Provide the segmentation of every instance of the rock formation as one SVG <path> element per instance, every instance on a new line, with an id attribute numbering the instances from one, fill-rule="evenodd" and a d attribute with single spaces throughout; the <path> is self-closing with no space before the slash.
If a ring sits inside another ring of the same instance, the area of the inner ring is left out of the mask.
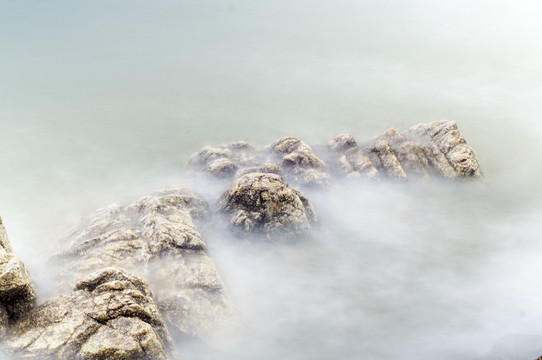
<path id="1" fill-rule="evenodd" d="M 197 153 L 193 154 L 190 160 L 190 164 L 217 178 L 231 178 L 239 168 L 258 165 L 260 162 L 254 155 L 254 147 L 243 141 L 239 141 L 225 146 L 213 147 L 207 146 Z"/>
<path id="2" fill-rule="evenodd" d="M 334 162 L 335 166 L 335 171 L 338 175 L 353 178 L 363 177 L 368 178 L 374 178 L 378 177 L 378 171 L 374 166 L 372 162 L 367 155 L 364 154 L 357 144 L 353 136 L 348 134 L 340 134 L 328 143 L 328 148 L 335 156 Z"/>
<path id="3" fill-rule="evenodd" d="M 153 194 L 126 206 L 114 206 L 101 210 L 78 226 L 66 239 L 67 248 L 54 258 L 64 266 L 58 285 L 58 294 L 37 307 L 33 287 L 24 264 L 14 255 L 0 218 L 0 338 L 9 352 L 17 357 L 39 359 L 167 359 L 171 348 L 173 335 L 206 338 L 232 311 L 224 286 L 213 261 L 208 255 L 206 242 L 195 225 L 211 214 L 208 204 L 200 196 L 181 189 L 173 189 Z M 360 145 L 350 134 L 339 135 L 329 142 L 321 159 L 312 148 L 297 138 L 289 137 L 278 140 L 266 149 L 258 151 L 244 141 L 217 147 L 206 147 L 191 157 L 191 165 L 216 178 L 235 182 L 218 200 L 218 212 L 225 216 L 234 232 L 243 236 L 266 240 L 295 238 L 307 234 L 318 222 L 314 208 L 303 193 L 286 182 L 283 177 L 301 186 L 327 186 L 331 181 L 324 158 L 338 177 L 377 179 L 384 178 L 400 179 L 439 177 L 450 179 L 484 177 L 478 161 L 454 122 L 444 120 L 428 124 L 419 124 L 401 132 L 394 129 L 387 130 L 381 136 Z"/>
<path id="4" fill-rule="evenodd" d="M 208 204 L 196 194 L 180 189 L 174 189 L 160 192 L 141 199 L 125 207 L 114 206 L 99 212 L 94 217 L 80 225 L 71 236 L 72 242 L 70 248 L 60 256 L 67 259 L 70 268 L 69 272 L 79 274 L 100 269 L 112 265 L 130 271 L 147 279 L 163 316 L 172 331 L 195 337 L 205 336 L 229 311 L 229 304 L 222 281 L 213 262 L 207 253 L 207 246 L 194 221 L 203 219 L 209 212 Z"/>
<path id="5" fill-rule="evenodd" d="M 420 124 L 412 127 L 403 132 L 393 129 L 388 129 L 380 136 L 361 148 L 356 143 L 352 135 L 340 135 L 332 140 L 328 146 L 330 150 L 336 153 L 335 166 L 339 175 L 354 177 L 362 177 L 373 178 L 378 176 L 404 180 L 412 177 L 417 178 L 427 178 L 437 176 L 449 179 L 462 178 L 482 178 L 483 174 L 473 150 L 467 145 L 465 140 L 459 131 L 455 122 L 443 120 L 427 124 Z"/>
<path id="6" fill-rule="evenodd" d="M 222 282 L 214 264 L 208 255 L 205 241 L 195 226 L 195 221 L 204 218 L 209 212 L 208 204 L 199 196 L 181 189 L 174 189 L 153 194 L 124 207 L 114 206 L 99 211 L 92 217 L 82 222 L 68 238 L 70 242 L 68 249 L 57 256 L 56 260 L 64 263 L 65 270 L 60 277 L 62 296 L 55 297 L 29 312 L 10 328 L 5 343 L 11 353 L 27 358 L 84 359 L 165 359 L 171 342 L 169 333 L 204 338 L 230 313 L 231 308 Z"/>
<path id="7" fill-rule="evenodd" d="M 11 253 L 12 249 L 3 223 L 0 217 L 0 339 L 5 337 L 9 324 L 17 320 L 30 310 L 35 304 L 35 293 L 34 288 L 27 270 L 23 262 Z"/>
<path id="8" fill-rule="evenodd" d="M 240 177 L 250 172 L 284 174 L 287 180 L 301 186 L 327 186 L 331 179 L 323 157 L 328 163 L 329 167 L 338 177 L 377 179 L 386 178 L 405 180 L 412 178 L 420 178 L 443 177 L 448 179 L 469 178 L 483 178 L 483 174 L 474 152 L 467 144 L 463 136 L 459 131 L 455 122 L 444 120 L 436 122 L 416 125 L 404 131 L 389 129 L 376 138 L 360 145 L 351 134 L 343 134 L 331 139 L 321 158 L 316 155 L 312 148 L 299 139 L 291 137 L 281 138 L 268 147 L 275 156 L 275 160 L 264 157 L 265 153 L 258 151 L 244 143 L 236 147 L 232 145 L 213 148 L 206 147 L 192 157 L 191 164 L 217 177 L 228 178 Z"/>
<path id="9" fill-rule="evenodd" d="M 323 161 L 313 152 L 312 148 L 299 139 L 291 137 L 285 137 L 273 143 L 270 147 L 273 153 L 277 154 L 281 159 L 281 165 L 288 176 L 291 176 L 295 182 L 302 185 L 321 186 L 328 185 L 330 177 Z"/>
<path id="10" fill-rule="evenodd" d="M 288 185 L 281 176 L 270 173 L 249 173 L 236 180 L 232 187 L 222 195 L 219 201 L 219 211 L 229 217 L 230 225 L 239 233 L 245 233 L 260 234 L 267 238 L 277 234 L 285 235 L 293 237 L 307 232 L 317 221 L 316 214 L 309 200 L 298 190 Z"/>
<path id="11" fill-rule="evenodd" d="M 167 359 L 166 349 L 172 342 L 148 287 L 141 279 L 115 268 L 107 268 L 88 276 L 76 284 L 73 290 L 62 296 L 51 299 L 26 315 L 11 327 L 5 346 L 15 355 L 22 358 L 45 359 Z"/>

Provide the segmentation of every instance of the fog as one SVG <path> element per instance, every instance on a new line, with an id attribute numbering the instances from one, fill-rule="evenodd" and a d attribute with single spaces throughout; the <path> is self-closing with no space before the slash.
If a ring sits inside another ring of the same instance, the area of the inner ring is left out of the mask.
<path id="1" fill-rule="evenodd" d="M 539 233 L 540 206 L 542 83 L 541 3 L 536 1 L 423 1 L 281 1 L 216 0 L 190 1 L 26 1 L 0 0 L 0 199 L 2 216 L 15 252 L 27 264 L 42 299 L 51 291 L 48 258 L 62 246 L 59 241 L 80 218 L 111 203 L 128 203 L 152 191 L 169 186 L 183 186 L 203 194 L 212 205 L 225 186 L 194 179 L 185 166 L 189 155 L 203 146 L 243 139 L 261 147 L 282 136 L 296 136 L 310 144 L 325 143 L 338 133 L 351 133 L 359 140 L 368 140 L 390 127 L 402 128 L 444 118 L 456 121 L 477 156 L 488 179 L 484 186 L 442 183 L 393 183 L 337 182 L 328 191 L 306 191 L 323 225 L 310 239 L 293 244 L 248 245 L 233 238 L 220 228 L 201 229 L 242 320 L 217 334 L 212 345 L 183 344 L 183 358 L 260 359 L 359 359 L 473 359 L 483 356 L 497 340 L 511 334 L 542 334 L 540 322 L 542 296 Z M 539 355 L 517 355 L 518 359 L 530 360 Z"/>

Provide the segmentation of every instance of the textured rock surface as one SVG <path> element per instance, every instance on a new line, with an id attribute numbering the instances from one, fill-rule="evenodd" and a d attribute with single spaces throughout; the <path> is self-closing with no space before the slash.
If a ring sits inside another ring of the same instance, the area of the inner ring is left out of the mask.
<path id="1" fill-rule="evenodd" d="M 8 252 L 12 252 L 11 244 L 10 243 L 7 234 L 7 232 L 4 225 L 1 216 L 0 219 L 0 247 L 7 251 Z"/>
<path id="2" fill-rule="evenodd" d="M 72 239 L 71 247 L 59 257 L 67 259 L 68 273 L 81 274 L 111 266 L 123 268 L 147 279 L 164 318 L 172 331 L 191 336 L 204 337 L 230 312 L 230 306 L 223 284 L 214 264 L 208 255 L 206 243 L 195 225 L 194 220 L 203 218 L 209 211 L 207 203 L 197 195 L 180 189 L 158 192 L 124 207 L 114 206 L 98 212 L 94 217 L 82 223 L 70 237 Z"/>
<path id="3" fill-rule="evenodd" d="M 281 157 L 281 165 L 288 176 L 292 177 L 293 181 L 302 185 L 321 186 L 328 185 L 330 178 L 325 165 L 323 161 L 315 155 L 311 147 L 300 140 L 292 137 L 288 137 L 275 141 L 270 147 L 273 152 Z"/>
<path id="4" fill-rule="evenodd" d="M 298 190 L 288 185 L 281 176 L 269 173 L 249 173 L 238 179 L 229 190 L 224 193 L 219 200 L 219 211 L 229 216 L 232 229 L 242 233 L 248 233 L 261 234 L 268 238 L 278 234 L 294 236 L 307 232 L 317 221 L 316 215 L 312 206 L 307 198 Z"/>
<path id="5" fill-rule="evenodd" d="M 167 359 L 166 347 L 171 345 L 171 339 L 158 311 L 151 292 L 141 279 L 115 268 L 109 268 L 90 275 L 80 281 L 72 291 L 63 296 L 51 299 L 23 317 L 10 328 L 5 345 L 10 352 L 23 358 L 52 359 Z"/>
<path id="6" fill-rule="evenodd" d="M 420 143 L 429 162 L 433 167 L 440 170 L 440 173 L 449 178 L 462 177 L 481 178 L 483 175 L 478 161 L 472 148 L 468 146 L 464 137 L 459 131 L 456 123 L 452 121 L 444 120 L 427 124 L 420 124 L 412 127 L 406 132 L 406 136 L 411 139 Z"/>
<path id="7" fill-rule="evenodd" d="M 390 128 L 367 145 L 358 148 L 354 138 L 350 135 L 340 135 L 330 141 L 328 145 L 329 149 L 336 154 L 335 165 L 335 170 L 339 175 L 351 177 L 363 177 L 374 178 L 379 176 L 403 180 L 410 178 L 426 178 L 438 176 L 450 179 L 461 178 L 482 178 L 483 174 L 474 152 L 466 143 L 464 138 L 459 131 L 455 122 L 444 120 L 431 123 L 416 125 L 403 132 Z"/>
<path id="8" fill-rule="evenodd" d="M 215 177 L 220 178 L 231 178 L 239 168 L 258 165 L 260 162 L 255 156 L 254 148 L 244 141 L 239 141 L 226 146 L 212 147 L 204 147 L 200 152 L 193 154 L 190 160 L 191 165 L 202 170 Z"/>
<path id="9" fill-rule="evenodd" d="M 353 136 L 348 134 L 343 134 L 337 136 L 328 143 L 328 147 L 335 156 L 334 162 L 335 166 L 335 172 L 342 176 L 345 176 L 355 178 L 359 177 L 370 178 L 375 178 L 379 175 L 378 171 L 374 166 L 371 160 L 362 151 L 358 146 Z"/>
<path id="10" fill-rule="evenodd" d="M 0 316 L 0 338 L 7 332 L 9 320 L 14 321 L 21 317 L 33 307 L 35 303 L 35 293 L 33 285 L 25 265 L 21 260 L 11 253 L 11 246 L 4 226 L 0 217 Z"/>
<path id="11" fill-rule="evenodd" d="M 327 144 L 326 150 L 321 154 L 333 172 L 340 176 L 352 178 L 389 178 L 403 180 L 410 178 L 419 178 L 442 177 L 449 179 L 466 178 L 484 178 L 474 151 L 466 143 L 455 122 L 444 120 L 435 122 L 416 125 L 402 132 L 392 128 L 387 130 L 380 136 L 367 143 L 359 145 L 351 134 L 338 135 Z M 312 148 L 297 138 L 288 137 L 278 140 L 270 145 L 271 152 L 277 156 L 279 164 L 275 164 L 259 152 L 244 142 L 218 147 L 206 147 L 192 157 L 191 164 L 217 177 L 228 178 L 238 178 L 250 172 L 284 174 L 288 180 L 303 186 L 321 186 L 329 184 L 330 178 L 324 161 L 316 155 Z"/>

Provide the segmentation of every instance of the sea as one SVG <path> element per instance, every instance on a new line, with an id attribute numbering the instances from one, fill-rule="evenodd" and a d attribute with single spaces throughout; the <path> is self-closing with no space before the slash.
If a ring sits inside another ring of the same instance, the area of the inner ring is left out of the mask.
<path id="1" fill-rule="evenodd" d="M 457 181 L 336 181 L 327 189 L 302 189 L 313 204 L 322 225 L 302 242 L 248 245 L 224 231 L 202 230 L 237 313 L 238 319 L 204 343 L 179 340 L 180 359 L 232 360 L 247 359 L 476 360 L 533 360 L 542 354 L 542 40 L 542 2 L 531 0 L 288 0 L 90 0 L 0 0 L 0 213 L 16 255 L 26 263 L 41 302 L 53 293 L 57 273 L 49 257 L 64 247 L 65 236 L 79 220 L 112 203 L 126 204 L 159 189 L 180 186 L 199 193 L 215 208 L 217 198 L 228 186 L 197 177 L 187 165 L 189 157 L 202 147 L 244 140 L 261 149 L 281 137 L 294 136 L 312 145 L 325 144 L 337 134 L 348 133 L 363 143 L 392 127 L 402 130 L 416 124 L 444 119 L 455 121 L 479 160 L 486 179 L 479 184 Z"/>

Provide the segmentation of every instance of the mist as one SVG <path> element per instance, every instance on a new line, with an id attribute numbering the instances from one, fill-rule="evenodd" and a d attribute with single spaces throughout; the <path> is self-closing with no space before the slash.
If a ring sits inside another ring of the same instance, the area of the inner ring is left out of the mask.
<path id="1" fill-rule="evenodd" d="M 155 190 L 171 186 L 184 186 L 205 196 L 212 207 L 227 184 L 200 181 L 185 167 L 190 154 L 204 147 L 243 139 L 261 148 L 282 136 L 295 136 L 312 145 L 326 142 L 339 133 L 350 133 L 363 142 L 391 127 L 403 129 L 415 124 L 443 119 L 455 120 L 478 158 L 488 180 L 483 186 L 438 182 L 381 183 L 337 182 L 328 190 L 303 189 L 314 205 L 323 226 L 308 239 L 292 244 L 246 244 L 225 231 L 220 222 L 202 231 L 241 318 L 218 331 L 211 345 L 185 343 L 179 351 L 185 358 L 258 359 L 400 358 L 409 359 L 474 359 L 482 357 L 498 340 L 513 333 L 541 335 L 542 266 L 538 260 L 541 207 L 540 181 L 542 80 L 541 3 L 536 1 L 348 1 L 243 1 L 239 0 L 171 1 L 0 1 L 0 179 L 0 212 L 16 254 L 26 263 L 42 300 L 50 293 L 56 272 L 47 259 L 62 247 L 61 240 L 78 220 L 111 203 L 128 203 Z"/>

